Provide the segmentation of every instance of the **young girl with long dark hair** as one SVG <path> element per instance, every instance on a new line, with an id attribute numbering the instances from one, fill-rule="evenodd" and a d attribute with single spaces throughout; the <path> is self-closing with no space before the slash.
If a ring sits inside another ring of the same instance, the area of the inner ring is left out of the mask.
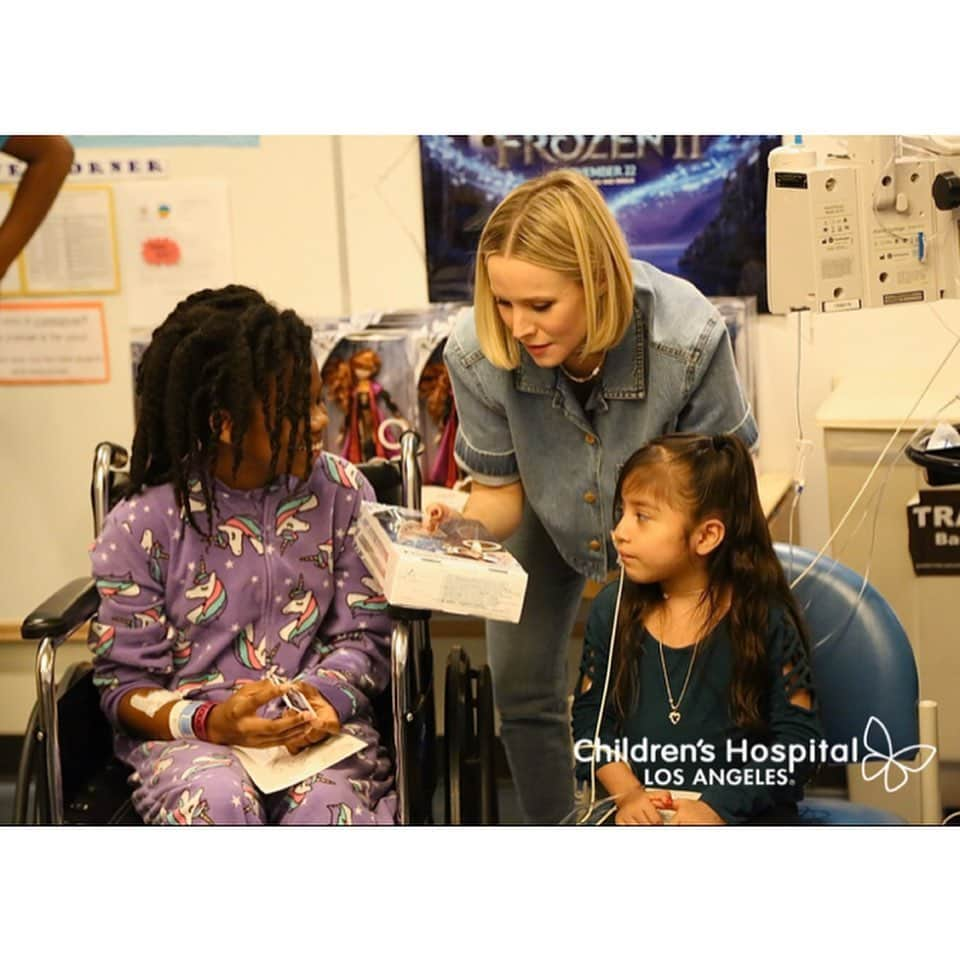
<path id="1" fill-rule="evenodd" d="M 749 451 L 736 436 L 675 434 L 657 439 L 636 451 L 620 469 L 615 498 L 618 509 L 613 538 L 622 568 L 622 596 L 618 605 L 618 583 L 609 584 L 595 599 L 589 618 L 573 714 L 579 780 L 588 781 L 595 796 L 594 776 L 616 801 L 618 824 L 660 824 L 669 809 L 672 823 L 791 822 L 813 763 L 809 746 L 821 737 L 809 662 L 809 643 L 805 626 L 772 546 Z M 700 795 L 675 800 L 672 789 Z"/>

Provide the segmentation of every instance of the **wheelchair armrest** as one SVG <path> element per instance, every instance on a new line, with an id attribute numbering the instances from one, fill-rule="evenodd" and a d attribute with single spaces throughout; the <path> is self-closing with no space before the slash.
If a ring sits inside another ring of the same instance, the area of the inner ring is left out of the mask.
<path id="1" fill-rule="evenodd" d="M 387 609 L 388 615 L 391 619 L 406 622 L 428 621 L 431 616 L 431 611 L 397 606 L 390 604 Z"/>
<path id="2" fill-rule="evenodd" d="M 28 640 L 39 640 L 45 637 L 64 637 L 88 620 L 96 613 L 99 603 L 99 595 L 95 582 L 91 577 L 74 579 L 47 599 L 25 618 L 21 627 L 21 637 Z"/>

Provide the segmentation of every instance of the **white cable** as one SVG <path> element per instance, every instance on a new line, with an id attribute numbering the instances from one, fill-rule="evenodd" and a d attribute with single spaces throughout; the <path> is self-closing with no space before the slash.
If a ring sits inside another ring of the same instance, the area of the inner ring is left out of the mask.
<path id="1" fill-rule="evenodd" d="M 926 385 L 885 446 L 860 489 L 843 516 L 815 557 L 791 583 L 792 590 L 810 572 L 823 555 L 847 520 L 864 493 L 897 437 L 955 351 L 960 343 L 960 336 L 958 336 Z M 931 307 L 939 319 L 939 314 L 931 302 Z"/>
<path id="2" fill-rule="evenodd" d="M 596 802 L 596 756 L 610 678 L 620 604 L 625 575 L 625 569 L 621 563 L 620 576 L 613 622 L 610 638 L 607 667 L 591 752 L 591 784 L 590 803 L 585 815 L 578 821 L 578 825 L 582 824 L 592 815 Z"/>

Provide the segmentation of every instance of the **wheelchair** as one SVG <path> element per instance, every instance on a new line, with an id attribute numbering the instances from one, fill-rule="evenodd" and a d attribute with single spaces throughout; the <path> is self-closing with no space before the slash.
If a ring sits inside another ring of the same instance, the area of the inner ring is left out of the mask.
<path id="1" fill-rule="evenodd" d="M 495 769 L 494 711 L 489 667 L 474 669 L 462 648 L 454 647 L 448 659 L 444 690 L 444 733 L 441 751 L 436 733 L 433 659 L 429 631 L 429 612 L 391 606 L 391 678 L 388 687 L 374 702 L 376 723 L 393 762 L 399 824 L 433 824 L 433 800 L 439 780 L 438 753 L 445 787 L 444 820 L 450 824 L 495 824 L 498 820 Z M 130 770 L 113 755 L 113 730 L 100 709 L 91 662 L 70 666 L 58 684 L 54 682 L 56 649 L 96 614 L 100 598 L 92 577 L 72 580 L 43 602 L 22 622 L 21 638 L 37 642 L 36 665 L 37 700 L 25 730 L 15 790 L 13 823 L 18 824 L 118 825 L 142 823 L 131 804 Z M 402 436 L 399 461 L 378 460 L 358 465 L 381 502 L 421 509 L 421 481 L 418 460 L 420 437 L 412 430 Z M 127 451 L 106 441 L 96 446 L 91 491 L 95 536 L 126 485 Z"/>

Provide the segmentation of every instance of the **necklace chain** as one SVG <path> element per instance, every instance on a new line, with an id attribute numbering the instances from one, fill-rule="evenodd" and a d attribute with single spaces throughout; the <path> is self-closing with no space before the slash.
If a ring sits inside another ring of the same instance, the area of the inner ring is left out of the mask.
<path id="1" fill-rule="evenodd" d="M 699 646 L 699 638 L 695 643 L 682 688 L 676 701 L 674 700 L 670 683 L 663 650 L 664 643 L 659 642 L 658 647 L 666 694 L 670 708 L 668 718 L 673 725 L 678 725 L 682 715 L 679 709 L 688 687 L 691 677 Z"/>
<path id="2" fill-rule="evenodd" d="M 603 363 L 603 357 L 601 359 L 591 372 L 585 376 L 581 377 L 574 374 L 569 371 L 564 364 L 560 365 L 563 372 L 569 379 L 577 383 L 585 383 L 596 377 L 600 371 Z"/>

